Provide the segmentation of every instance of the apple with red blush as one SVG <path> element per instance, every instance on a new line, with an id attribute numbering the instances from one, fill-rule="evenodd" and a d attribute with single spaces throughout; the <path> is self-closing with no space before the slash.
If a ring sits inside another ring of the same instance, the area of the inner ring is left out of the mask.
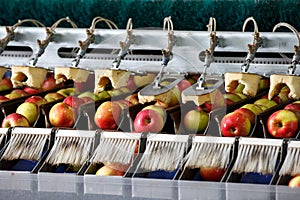
<path id="1" fill-rule="evenodd" d="M 2 124 L 2 128 L 17 127 L 15 126 L 26 127 L 30 127 L 30 124 L 27 118 L 24 116 L 20 114 L 16 113 L 12 113 L 8 115 L 3 119 Z"/>
<path id="2" fill-rule="evenodd" d="M 122 114 L 122 110 L 121 106 L 117 103 L 113 101 L 107 101 L 105 102 L 104 102 L 98 107 L 94 116 L 94 121 L 97 127 L 102 129 L 105 130 L 114 130 L 118 127 L 118 123 L 121 115 Z"/>
<path id="3" fill-rule="evenodd" d="M 217 182 L 221 181 L 221 180 L 224 175 L 226 171 L 227 170 L 222 168 L 206 167 L 201 167 L 200 170 L 200 176 L 202 180 L 206 181 L 210 181 Z"/>
<path id="4" fill-rule="evenodd" d="M 73 127 L 75 123 L 75 114 L 72 107 L 66 103 L 60 102 L 59 102 L 52 106 L 49 112 L 49 118 L 50 124 L 54 127 Z"/>
<path id="5" fill-rule="evenodd" d="M 293 111 L 284 109 L 280 110 L 278 110 L 273 113 L 268 117 L 267 124 L 267 129 L 270 135 L 276 138 L 289 138 L 293 137 L 297 134 L 299 126 L 299 121 L 296 115 Z"/>
<path id="6" fill-rule="evenodd" d="M 220 123 L 220 126 L 221 134 L 226 137 L 245 136 L 249 136 L 251 129 L 251 123 L 249 119 L 243 114 L 239 112 L 230 112 L 223 117 Z"/>

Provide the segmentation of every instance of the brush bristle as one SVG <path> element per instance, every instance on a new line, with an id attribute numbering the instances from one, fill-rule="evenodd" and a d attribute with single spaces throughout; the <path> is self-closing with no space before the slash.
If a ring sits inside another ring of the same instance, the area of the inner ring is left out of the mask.
<path id="1" fill-rule="evenodd" d="M 235 163 L 233 167 L 233 171 L 238 173 L 249 172 L 256 172 L 264 174 L 272 174 L 275 170 L 276 163 L 277 159 L 281 146 L 263 145 L 255 145 L 245 144 L 239 146 L 238 155 Z"/>
<path id="2" fill-rule="evenodd" d="M 68 136 L 70 137 L 57 137 L 55 143 L 50 152 L 46 160 L 46 162 L 53 165 L 64 164 L 82 165 L 89 157 L 94 143 L 94 138 L 88 137 L 89 138 L 81 137 L 72 137 Z"/>
<path id="3" fill-rule="evenodd" d="M 187 155 L 185 159 L 186 161 L 185 167 L 192 168 L 209 167 L 218 168 L 222 168 L 222 169 L 226 168 L 226 167 L 229 162 L 230 156 L 230 152 L 233 147 L 233 144 L 211 143 L 193 143 L 190 151 Z"/>
<path id="4" fill-rule="evenodd" d="M 294 147 L 290 148 L 289 146 L 287 153 L 287 154 L 284 161 L 282 166 L 279 172 L 280 175 L 290 175 L 294 176 L 298 174 L 300 174 L 300 154 L 299 147 Z"/>
<path id="5" fill-rule="evenodd" d="M 5 134 L 0 134 L 0 144 L 1 144 L 5 137 Z"/>
<path id="6" fill-rule="evenodd" d="M 181 163 L 183 159 L 183 157 L 187 147 L 187 142 L 162 141 L 147 141 L 147 146 L 145 152 L 144 152 L 140 162 L 139 165 L 140 168 L 147 171 L 147 170 L 152 171 L 158 170 L 173 171 L 178 168 Z"/>
<path id="7" fill-rule="evenodd" d="M 49 135 L 41 134 L 42 135 L 36 134 L 21 134 L 17 133 L 19 134 L 12 134 L 12 136 L 6 149 L 1 159 L 8 160 L 24 159 L 27 160 L 39 160 L 42 155 L 46 142 L 49 137 Z"/>
<path id="8" fill-rule="evenodd" d="M 93 163 L 112 163 L 129 164 L 133 161 L 134 154 L 138 140 L 136 139 L 113 138 L 111 138 L 101 137 L 100 142 L 91 159 L 92 164 Z"/>

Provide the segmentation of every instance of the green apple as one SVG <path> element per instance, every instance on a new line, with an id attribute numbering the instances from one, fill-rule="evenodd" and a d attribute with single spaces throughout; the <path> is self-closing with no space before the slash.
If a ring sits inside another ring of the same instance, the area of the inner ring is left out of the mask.
<path id="1" fill-rule="evenodd" d="M 241 83 L 240 82 L 234 90 L 235 93 L 241 93 L 242 95 L 243 91 L 244 87 L 245 89 L 245 85 Z"/>
<path id="2" fill-rule="evenodd" d="M 242 108 L 246 108 L 250 110 L 256 115 L 257 115 L 263 111 L 261 107 L 259 105 L 253 104 L 246 104 L 242 106 Z"/>
<path id="3" fill-rule="evenodd" d="M 16 112 L 17 113 L 22 115 L 26 117 L 31 125 L 35 124 L 34 123 L 37 119 L 39 115 L 39 111 L 38 107 L 35 103 L 29 102 L 24 102 L 17 107 Z"/>
<path id="4" fill-rule="evenodd" d="M 78 95 L 78 98 L 89 97 L 93 99 L 95 101 L 102 99 L 99 97 L 100 96 L 90 91 L 86 91 Z"/>
<path id="5" fill-rule="evenodd" d="M 56 101 L 57 100 L 66 98 L 62 95 L 62 94 L 54 92 L 50 92 L 52 93 L 47 93 L 44 97 L 44 99 L 48 102 Z"/>
<path id="6" fill-rule="evenodd" d="M 270 108 L 276 106 L 277 104 L 274 100 L 270 100 L 266 98 L 262 98 L 257 100 L 254 102 L 254 104 L 264 106 L 268 108 Z"/>
<path id="7" fill-rule="evenodd" d="M 122 95 L 123 92 L 118 89 L 110 89 L 112 90 L 107 90 L 108 94 L 112 97 L 116 97 L 117 96 Z"/>
<path id="8" fill-rule="evenodd" d="M 247 97 L 245 94 L 241 93 L 235 93 L 240 97 L 242 98 L 240 99 L 246 99 Z"/>
<path id="9" fill-rule="evenodd" d="M 268 89 L 270 86 L 270 80 L 267 78 L 264 78 L 260 79 L 260 80 L 258 88 L 260 88 L 258 90 L 260 91 Z"/>
<path id="10" fill-rule="evenodd" d="M 77 95 L 79 91 L 78 92 L 77 88 L 64 88 L 59 90 L 56 92 L 62 95 L 65 97 L 70 96 Z"/>
<path id="11" fill-rule="evenodd" d="M 184 125 L 187 130 L 196 133 L 205 131 L 209 121 L 209 114 L 202 110 L 191 110 L 187 112 L 184 117 Z"/>
<path id="12" fill-rule="evenodd" d="M 234 93 L 227 93 L 223 94 L 224 98 L 227 99 L 228 99 L 234 102 L 237 102 L 241 100 L 241 97 L 238 95 Z"/>

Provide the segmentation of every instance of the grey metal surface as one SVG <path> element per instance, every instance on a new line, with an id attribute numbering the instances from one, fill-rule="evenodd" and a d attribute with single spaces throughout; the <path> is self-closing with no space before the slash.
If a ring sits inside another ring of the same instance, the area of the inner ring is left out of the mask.
<path id="1" fill-rule="evenodd" d="M 204 62 L 199 60 L 199 54 L 209 47 L 209 32 L 201 31 L 176 31 L 175 29 L 174 34 L 176 38 L 175 46 L 173 48 L 173 57 L 168 64 L 165 71 L 172 72 L 202 72 L 204 67 Z M 242 52 L 247 53 L 247 45 L 252 42 L 253 37 L 251 32 L 221 32 L 217 32 L 220 39 L 220 43 L 215 50 L 217 52 L 225 52 L 229 55 L 225 57 L 216 57 L 214 61 L 208 69 L 206 73 L 213 74 L 218 74 L 230 71 L 240 71 L 241 65 L 244 61 L 244 57 L 229 57 L 231 52 Z M 71 66 L 72 58 L 63 58 L 58 55 L 58 51 L 62 48 L 78 48 L 78 41 L 86 38 L 85 29 L 63 28 L 57 28 L 54 41 L 49 44 L 44 53 L 38 60 L 37 65 L 43 67 L 52 69 L 56 66 Z M 28 65 L 30 60 L 38 49 L 36 40 L 45 38 L 46 33 L 44 28 L 34 27 L 18 27 L 15 31 L 16 35 L 15 40 L 8 43 L 8 46 L 26 46 L 32 48 L 32 56 L 30 52 L 12 52 L 4 51 L 0 57 L 0 65 L 8 66 L 15 65 Z M 134 43 L 130 46 L 130 50 L 156 50 L 158 51 L 167 46 L 167 31 L 159 30 L 142 30 L 138 29 L 133 31 L 134 39 Z M 261 37 L 265 40 L 263 45 L 257 52 L 280 53 L 293 53 L 293 46 L 297 44 L 297 39 L 292 33 L 272 32 L 261 32 Z M 158 72 L 161 67 L 161 62 L 160 55 L 129 55 L 120 63 L 120 69 L 127 69 L 131 71 Z M 262 57 L 255 58 L 249 69 L 249 72 L 264 74 L 279 73 L 286 73 L 288 64 L 292 58 L 279 58 Z M 118 43 L 126 38 L 126 30 L 96 29 L 94 33 L 96 37 L 96 42 L 90 45 L 89 48 L 102 49 L 111 49 L 118 50 L 120 47 Z M 102 55 L 92 51 L 84 56 L 80 61 L 79 67 L 92 70 L 100 68 L 110 68 L 114 59 L 118 56 L 118 53 Z M 5 27 L 0 27 L 0 37 L 5 37 Z M 297 68 L 296 74 L 300 72 Z"/>

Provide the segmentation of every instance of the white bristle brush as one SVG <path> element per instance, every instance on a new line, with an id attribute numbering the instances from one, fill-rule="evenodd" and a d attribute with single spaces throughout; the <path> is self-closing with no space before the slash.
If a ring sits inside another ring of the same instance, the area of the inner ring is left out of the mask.
<path id="1" fill-rule="evenodd" d="M 154 171 L 158 170 L 173 171 L 177 169 L 182 163 L 184 155 L 187 151 L 189 135 L 182 135 L 160 134 L 149 134 L 147 138 L 146 147 L 145 152 L 144 152 L 140 161 L 137 167 L 137 170 L 142 169 L 148 171 Z"/>
<path id="2" fill-rule="evenodd" d="M 133 161 L 134 157 L 135 150 L 139 140 L 140 140 L 141 134 L 139 133 L 116 132 L 102 132 L 100 136 L 100 142 L 93 155 L 91 158 L 91 163 L 110 163 L 129 164 Z"/>
<path id="3" fill-rule="evenodd" d="M 9 129 L 7 128 L 0 128 L 0 144 L 3 142 L 7 135 Z"/>
<path id="4" fill-rule="evenodd" d="M 229 138 L 221 137 L 199 136 L 195 136 L 193 139 L 192 146 L 189 152 L 185 158 L 186 162 L 184 168 L 194 168 L 209 167 L 225 169 L 230 161 L 230 154 L 234 147 L 235 139 L 234 137 Z"/>
<path id="5" fill-rule="evenodd" d="M 82 165 L 90 156 L 96 145 L 96 136 L 97 132 L 93 131 L 79 130 L 58 130 L 55 137 L 55 141 L 53 146 L 48 156 L 47 157 L 45 162 L 54 165 L 63 164 Z"/>
<path id="6" fill-rule="evenodd" d="M 24 159 L 27 160 L 38 160 L 41 158 L 44 148 L 48 139 L 49 141 L 50 139 L 52 129 L 42 128 L 31 128 L 15 127 L 14 129 L 13 127 L 11 134 L 11 138 L 8 143 L 2 156 L 1 159 L 8 160 Z"/>
<path id="7" fill-rule="evenodd" d="M 300 141 L 290 141 L 288 144 L 287 153 L 283 163 L 279 171 L 279 175 L 289 175 L 294 176 L 300 174 Z"/>
<path id="8" fill-rule="evenodd" d="M 237 158 L 233 167 L 232 171 L 237 173 L 250 172 L 255 172 L 265 174 L 273 174 L 276 169 L 275 169 L 279 153 L 282 147 L 282 140 L 278 139 L 254 138 L 248 138 L 244 137 L 239 139 L 239 144 Z"/>

